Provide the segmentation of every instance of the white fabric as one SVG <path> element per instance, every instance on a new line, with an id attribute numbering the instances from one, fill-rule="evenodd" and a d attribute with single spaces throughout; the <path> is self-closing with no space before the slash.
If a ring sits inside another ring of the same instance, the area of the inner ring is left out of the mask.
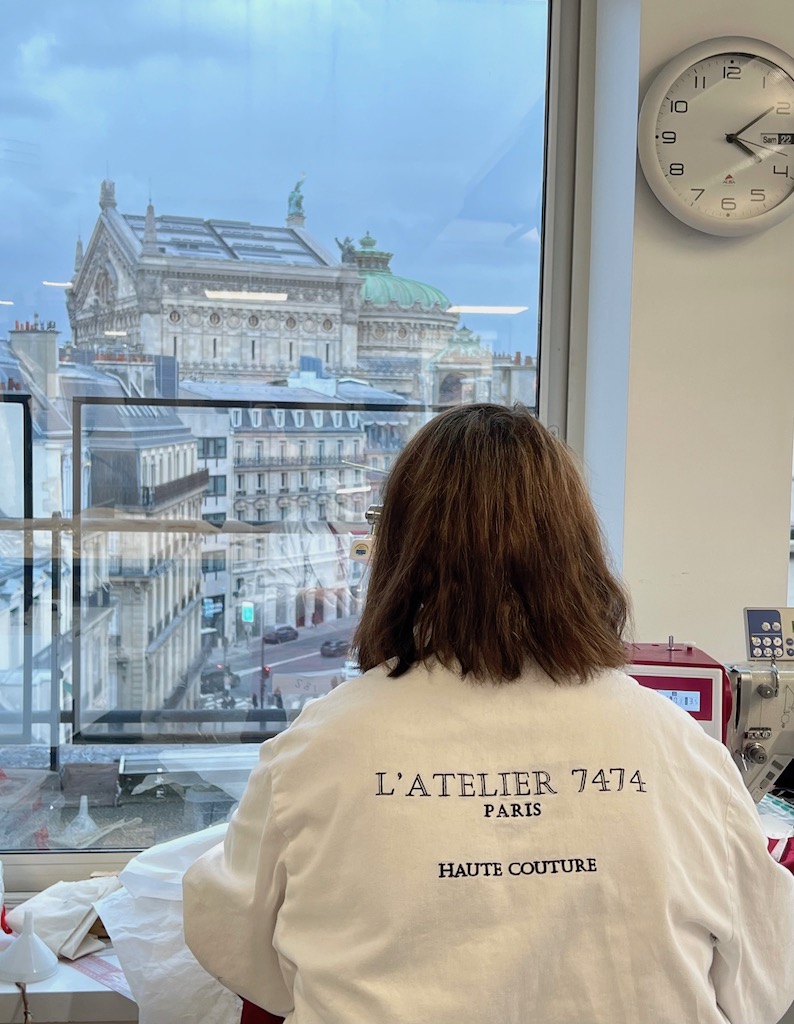
<path id="1" fill-rule="evenodd" d="M 71 959 L 75 959 L 104 949 L 106 945 L 102 940 L 89 933 L 98 916 L 93 904 L 105 896 L 119 889 L 121 884 L 117 877 L 109 876 L 72 882 L 60 881 L 22 903 L 7 913 L 8 924 L 17 932 L 21 932 L 25 911 L 33 911 L 35 932 L 56 955 Z"/>
<path id="2" fill-rule="evenodd" d="M 305 710 L 290 729 L 265 745 L 223 844 L 203 855 L 185 876 L 185 938 L 203 966 L 231 989 L 295 1024 L 723 1024 L 775 1024 L 794 999 L 794 877 L 771 859 L 756 811 L 727 752 L 683 711 L 622 673 L 609 671 L 587 684 L 554 685 L 539 672 L 502 686 L 469 684 L 440 668 L 417 667 L 395 680 L 382 667 L 344 684 Z"/>

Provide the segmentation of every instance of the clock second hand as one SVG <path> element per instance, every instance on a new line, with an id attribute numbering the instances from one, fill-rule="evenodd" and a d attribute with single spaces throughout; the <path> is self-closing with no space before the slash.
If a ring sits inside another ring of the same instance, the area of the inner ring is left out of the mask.
<path id="1" fill-rule="evenodd" d="M 735 141 L 744 145 L 753 146 L 770 151 L 778 155 L 784 156 L 786 155 L 782 150 L 758 143 L 753 142 L 749 140 L 736 139 Z"/>

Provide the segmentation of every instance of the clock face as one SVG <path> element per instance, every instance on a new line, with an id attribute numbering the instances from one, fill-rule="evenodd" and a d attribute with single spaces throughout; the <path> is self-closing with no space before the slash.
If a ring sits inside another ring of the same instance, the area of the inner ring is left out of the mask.
<path id="1" fill-rule="evenodd" d="M 714 234 L 742 234 L 769 226 L 794 211 L 794 68 L 784 54 L 767 47 L 775 56 L 757 53 L 763 44 L 747 40 L 757 48 L 751 52 L 733 49 L 715 53 L 706 43 L 685 53 L 656 79 L 642 107 L 638 140 L 641 162 L 651 188 L 668 209 L 689 225 Z M 697 50 L 707 50 L 698 60 Z"/>

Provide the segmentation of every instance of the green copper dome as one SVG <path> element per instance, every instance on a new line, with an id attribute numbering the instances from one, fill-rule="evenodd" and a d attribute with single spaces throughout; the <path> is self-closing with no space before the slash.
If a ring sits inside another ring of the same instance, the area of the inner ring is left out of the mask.
<path id="1" fill-rule="evenodd" d="M 412 308 L 418 301 L 422 308 L 429 310 L 438 306 L 443 312 L 449 308 L 450 302 L 447 296 L 440 290 L 424 283 L 394 275 L 388 271 L 360 271 L 361 275 L 364 279 L 361 294 L 363 302 L 371 302 L 374 306 L 385 307 L 394 302 L 399 306 L 406 309 Z"/>
<path id="2" fill-rule="evenodd" d="M 451 306 L 448 297 L 438 289 L 426 284 L 392 274 L 389 264 L 392 254 L 378 249 L 376 240 L 368 232 L 360 241 L 361 248 L 353 253 L 363 282 L 361 293 L 362 303 L 368 302 L 377 307 L 387 307 L 394 303 L 405 309 L 412 309 L 418 302 L 423 310 L 431 310 L 437 307 L 445 311 Z"/>

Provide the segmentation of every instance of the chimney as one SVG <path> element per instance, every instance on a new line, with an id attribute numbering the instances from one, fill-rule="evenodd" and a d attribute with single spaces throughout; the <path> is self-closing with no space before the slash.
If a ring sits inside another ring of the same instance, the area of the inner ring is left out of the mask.
<path id="1" fill-rule="evenodd" d="M 45 387 L 47 398 L 58 398 L 58 339 L 59 333 L 53 325 L 41 323 L 35 315 L 33 324 L 27 321 L 8 333 L 11 349 L 22 365 L 34 379 Z M 21 383 L 9 380 L 8 390 L 21 390 Z"/>

